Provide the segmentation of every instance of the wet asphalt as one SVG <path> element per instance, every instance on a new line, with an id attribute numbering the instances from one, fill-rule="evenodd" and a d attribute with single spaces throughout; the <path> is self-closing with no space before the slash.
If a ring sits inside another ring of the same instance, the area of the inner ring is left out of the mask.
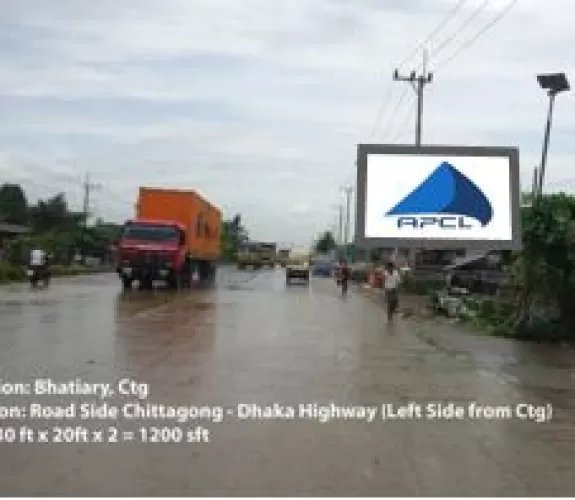
<path id="1" fill-rule="evenodd" d="M 48 290 L 30 290 L 25 284 L 0 287 L 0 410 L 22 409 L 27 415 L 6 415 L 0 421 L 0 495 L 87 496 L 318 495 L 474 495 L 575 495 L 575 355 L 572 350 L 469 337 L 457 331 L 457 327 L 402 318 L 388 327 L 379 299 L 354 290 L 343 300 L 332 279 L 314 278 L 309 286 L 286 286 L 282 269 L 257 272 L 220 268 L 215 286 L 181 293 L 162 290 L 122 293 L 116 275 L 103 275 L 55 280 Z M 116 406 L 133 403 L 226 409 L 222 423 L 213 411 L 188 421 L 114 418 L 100 419 L 30 419 L 31 404 L 67 407 L 72 403 Z M 452 404 L 465 408 L 472 404 L 516 410 L 519 403 L 552 410 L 552 419 L 544 422 L 518 418 L 442 420 L 425 418 L 381 419 L 382 404 L 411 407 L 433 403 Z M 238 405 L 273 405 L 299 409 L 300 404 L 374 407 L 379 410 L 374 422 L 336 420 L 324 423 L 310 418 L 239 419 Z M 116 386 L 120 379 L 134 380 L 133 394 L 115 394 L 104 401 L 95 396 L 58 396 L 10 394 L 10 385 L 49 378 L 59 382 L 79 380 Z M 41 432 L 49 431 L 49 442 L 39 442 Z M 139 393 L 136 388 L 149 388 L 149 394 Z"/>

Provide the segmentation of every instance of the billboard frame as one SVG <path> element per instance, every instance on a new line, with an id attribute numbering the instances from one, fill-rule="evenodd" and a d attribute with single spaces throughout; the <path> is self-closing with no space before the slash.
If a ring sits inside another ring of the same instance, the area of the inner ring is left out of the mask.
<path id="1" fill-rule="evenodd" d="M 508 147 L 448 146 L 443 145 L 423 146 L 376 144 L 358 144 L 357 149 L 356 220 L 355 242 L 359 247 L 367 249 L 378 248 L 392 248 L 446 250 L 457 248 L 477 251 L 506 250 L 518 251 L 522 249 L 522 233 L 520 215 L 520 199 L 521 193 L 519 159 L 519 148 Z M 419 155 L 493 157 L 505 157 L 509 159 L 511 224 L 512 236 L 511 240 L 462 240 L 451 238 L 374 238 L 365 236 L 365 217 L 367 190 L 367 161 L 368 155 L 387 155 Z"/>

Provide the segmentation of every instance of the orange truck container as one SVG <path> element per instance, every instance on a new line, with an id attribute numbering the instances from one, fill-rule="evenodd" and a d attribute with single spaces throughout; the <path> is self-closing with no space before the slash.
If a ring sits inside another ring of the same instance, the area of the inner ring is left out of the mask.
<path id="1" fill-rule="evenodd" d="M 130 288 L 133 281 L 138 281 L 141 287 L 150 288 L 155 280 L 166 281 L 170 288 L 176 288 L 190 286 L 195 277 L 199 282 L 211 280 L 215 277 L 216 264 L 221 252 L 220 236 L 222 219 L 221 211 L 194 191 L 141 187 L 139 191 L 135 219 L 126 222 L 123 235 L 119 243 L 117 271 L 125 288 Z"/>

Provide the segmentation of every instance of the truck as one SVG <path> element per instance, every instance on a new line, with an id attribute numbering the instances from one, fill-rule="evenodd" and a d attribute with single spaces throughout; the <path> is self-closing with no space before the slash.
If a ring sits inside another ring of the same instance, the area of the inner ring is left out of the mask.
<path id="1" fill-rule="evenodd" d="M 273 268 L 275 267 L 277 258 L 276 251 L 277 246 L 276 243 L 256 242 L 248 242 L 239 249 L 237 256 L 237 265 L 238 269 L 244 269 L 247 267 L 252 267 L 255 269 L 259 269 L 265 266 Z"/>
<path id="2" fill-rule="evenodd" d="M 277 259 L 277 244 L 275 243 L 262 242 L 259 246 L 259 258 L 260 266 L 268 266 L 273 269 L 276 265 Z"/>
<path id="3" fill-rule="evenodd" d="M 297 252 L 293 252 L 286 266 L 286 285 L 291 285 L 293 279 L 303 280 L 306 285 L 309 285 L 310 277 L 310 257 L 309 252 L 304 252 L 301 251 Z"/>
<path id="4" fill-rule="evenodd" d="M 282 269 L 286 267 L 290 257 L 290 249 L 279 249 L 278 252 L 277 258 L 277 262 L 281 265 Z"/>
<path id="5" fill-rule="evenodd" d="M 138 281 L 140 288 L 151 289 L 154 281 L 164 281 L 170 289 L 190 288 L 195 279 L 200 283 L 210 282 L 215 279 L 216 265 L 221 253 L 220 238 L 222 215 L 220 209 L 192 190 L 182 190 L 162 188 L 140 187 L 134 218 L 125 222 L 122 234 L 117 246 L 117 260 L 116 269 L 124 289 L 130 289 L 134 281 Z"/>
<path id="6" fill-rule="evenodd" d="M 244 269 L 250 266 L 258 269 L 259 260 L 258 259 L 259 245 L 254 242 L 249 242 L 242 245 L 239 249 L 237 255 L 237 268 L 240 270 Z"/>

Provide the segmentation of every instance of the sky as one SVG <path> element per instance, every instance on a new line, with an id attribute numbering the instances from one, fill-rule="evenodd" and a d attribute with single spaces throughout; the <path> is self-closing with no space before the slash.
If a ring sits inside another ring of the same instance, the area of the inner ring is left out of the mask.
<path id="1" fill-rule="evenodd" d="M 343 186 L 354 185 L 357 143 L 414 143 L 415 92 L 405 83 L 392 81 L 393 70 L 398 67 L 403 74 L 422 69 L 423 47 L 428 51 L 427 69 L 433 72 L 433 82 L 425 88 L 422 143 L 519 147 L 523 186 L 530 186 L 534 166 L 539 162 L 548 100 L 535 77 L 541 72 L 565 72 L 572 79 L 575 32 L 571 27 L 575 6 L 570 0 L 520 0 L 497 22 L 470 44 L 476 34 L 511 4 L 511 0 L 111 0 L 1 0 L 0 13 L 0 182 L 21 182 L 32 200 L 64 192 L 73 208 L 82 206 L 82 179 L 88 174 L 95 187 L 89 196 L 94 216 L 121 222 L 132 216 L 138 186 L 194 188 L 220 207 L 227 218 L 239 212 L 252 238 L 306 246 L 319 232 L 336 228 Z M 575 106 L 572 93 L 557 97 L 546 178 L 548 190 L 575 189 L 574 159 Z M 439 26 L 436 36 L 421 44 Z"/>

